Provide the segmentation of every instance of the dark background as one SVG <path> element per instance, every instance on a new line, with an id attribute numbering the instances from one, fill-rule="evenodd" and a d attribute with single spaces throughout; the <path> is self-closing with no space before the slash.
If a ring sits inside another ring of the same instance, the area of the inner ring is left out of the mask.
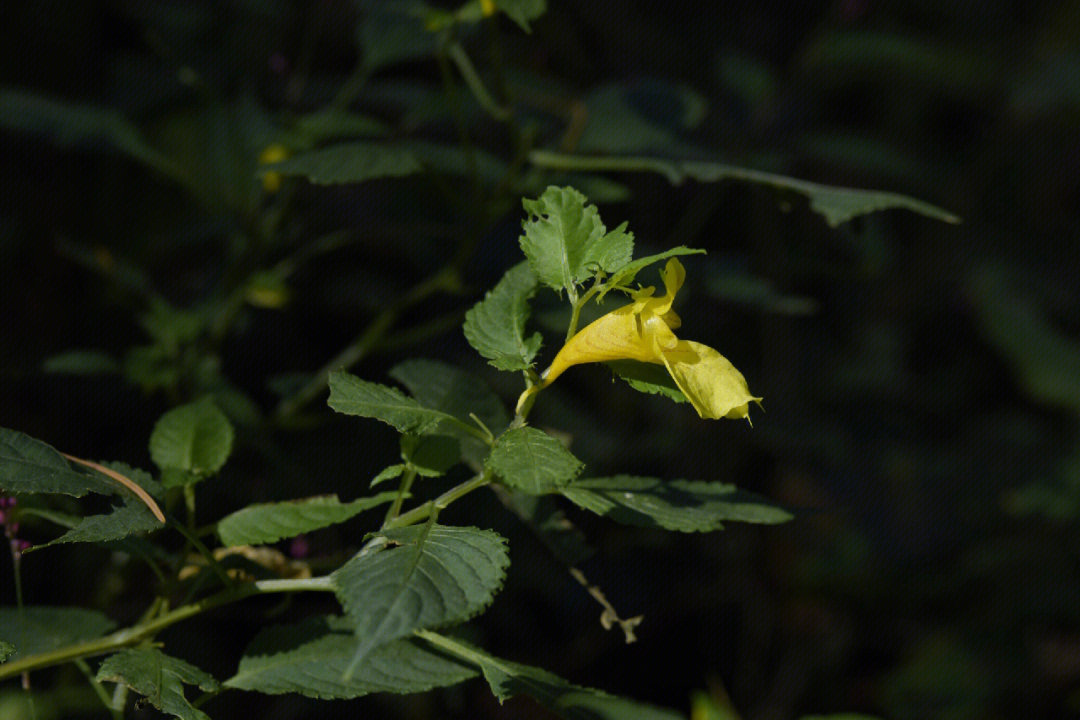
<path id="1" fill-rule="evenodd" d="M 960 215 L 959 226 L 892 209 L 830 228 L 798 195 L 739 183 L 669 185 L 660 175 L 561 176 L 520 168 L 502 184 L 443 167 L 411 177 L 324 188 L 293 179 L 278 193 L 260 193 L 256 157 L 271 141 L 289 143 L 298 118 L 331 102 L 363 53 L 363 27 L 379 9 L 345 2 L 26 2 L 0 11 L 2 88 L 65 103 L 69 125 L 4 97 L 0 152 L 0 421 L 75 455 L 150 465 L 145 441 L 158 415 L 175 403 L 213 391 L 239 428 L 237 451 L 221 477 L 200 487 L 200 511 L 207 522 L 250 502 L 335 492 L 352 499 L 397 455 L 393 433 L 375 422 L 332 416 L 320 399 L 288 422 L 272 421 L 279 390 L 327 362 L 385 306 L 464 247 L 472 247 L 461 294 L 437 296 L 405 312 L 382 344 L 352 371 L 387 383 L 386 369 L 407 356 L 438 357 L 476 372 L 512 404 L 520 380 L 484 365 L 456 328 L 463 313 L 519 256 L 520 196 L 536 197 L 547 183 L 576 184 L 597 203 L 608 228 L 627 220 L 642 254 L 683 243 L 709 252 L 688 258 L 680 334 L 720 349 L 766 400 L 753 424 L 700 421 L 688 407 L 631 391 L 601 366 L 576 367 L 541 396 L 530 421 L 568 434 L 591 475 L 624 472 L 731 482 L 800 509 L 794 521 L 777 527 L 731 526 L 719 534 L 679 535 L 625 528 L 567 510 L 598 552 L 581 567 L 624 615 L 645 614 L 634 646 L 598 626 L 599 608 L 495 497 L 482 493 L 452 508 L 445 521 L 492 527 L 509 537 L 513 562 L 506 588 L 475 628 L 474 640 L 498 654 L 549 669 L 575 682 L 686 710 L 696 690 L 729 700 L 746 719 L 855 710 L 891 718 L 1080 717 L 1080 282 L 1080 2 L 557 2 L 527 35 L 503 16 L 462 30 L 462 43 L 496 96 L 515 108 L 516 129 L 485 116 L 453 69 L 448 101 L 438 61 L 421 49 L 379 69 L 357 90 L 351 108 L 384 124 L 390 137 L 456 144 L 463 126 L 471 141 L 510 168 L 525 135 L 537 147 L 717 160 L 827 183 L 904 192 Z M 323 704 L 229 692 L 203 707 L 211 716 L 324 717 L 547 717 L 527 700 L 499 708 L 481 681 L 417 698 L 378 697 Z M 148 598 L 146 578 L 102 549 L 62 546 L 25 558 L 27 602 L 101 607 L 120 622 L 134 620 Z M 150 365 L 131 348 L 169 345 L 146 316 L 153 296 L 197 315 L 254 272 L 341 228 L 343 245 L 300 264 L 276 308 L 244 306 L 221 333 L 180 340 Z M 271 603 L 215 612 L 163 636 L 167 650 L 225 678 Z M 139 160 L 72 106 L 116 112 L 187 173 L 187 186 Z M 72 349 L 97 349 L 118 362 L 118 373 L 50 372 L 45 360 Z M 310 537 L 313 559 L 356 547 L 376 517 Z M 550 362 L 565 322 L 551 293 L 533 311 Z M 84 681 L 64 671 L 40 675 L 43 696 Z M 434 318 L 446 321 L 420 336 L 393 338 Z M 1 600 L 14 602 L 6 556 Z M 23 531 L 33 540 L 50 536 L 44 525 Z"/>

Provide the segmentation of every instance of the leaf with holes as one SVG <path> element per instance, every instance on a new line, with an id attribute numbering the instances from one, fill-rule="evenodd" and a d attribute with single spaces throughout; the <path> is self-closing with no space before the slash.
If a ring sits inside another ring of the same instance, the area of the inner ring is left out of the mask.
<path id="1" fill-rule="evenodd" d="M 193 706 L 184 696 L 184 685 L 193 685 L 206 692 L 217 692 L 221 686 L 213 677 L 185 661 L 171 657 L 154 648 L 126 649 L 104 659 L 94 680 L 120 683 L 146 698 L 149 703 L 163 712 L 185 720 L 210 720 L 208 716 Z"/>

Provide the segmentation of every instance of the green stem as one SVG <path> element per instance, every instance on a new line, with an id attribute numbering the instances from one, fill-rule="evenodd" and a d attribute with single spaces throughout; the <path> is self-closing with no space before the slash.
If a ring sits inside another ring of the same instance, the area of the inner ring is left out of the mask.
<path id="1" fill-rule="evenodd" d="M 567 330 L 566 341 L 568 341 L 576 334 L 581 310 L 585 305 L 599 290 L 600 284 L 596 283 L 591 287 L 579 298 L 573 301 L 571 319 Z"/>
<path id="2" fill-rule="evenodd" d="M 86 661 L 80 658 L 75 661 L 75 665 L 87 680 L 95 693 L 115 720 L 122 720 L 122 712 L 118 710 L 114 707 L 112 699 L 101 683 L 97 681 L 94 674 Z"/>
<path id="3" fill-rule="evenodd" d="M 179 523 L 172 520 L 170 524 L 204 557 L 212 571 L 216 574 L 221 582 L 226 586 L 232 585 L 232 581 L 213 555 L 207 546 L 200 540 L 192 529 L 186 527 Z M 188 488 L 193 486 L 185 486 L 185 497 Z"/>
<path id="4" fill-rule="evenodd" d="M 409 526 L 425 520 L 433 514 L 442 510 L 458 499 L 471 492 L 490 483 L 491 479 L 489 471 L 485 470 L 473 478 L 448 490 L 438 497 L 394 518 L 390 519 L 383 525 L 383 529 Z"/>
<path id="5" fill-rule="evenodd" d="M 408 494 L 414 481 L 417 473 L 413 467 L 407 466 L 403 474 L 399 486 L 398 492 L 389 509 L 384 520 L 383 527 L 385 527 L 400 514 L 401 507 L 405 498 Z"/>
<path id="6" fill-rule="evenodd" d="M 510 108 L 501 106 L 486 89 L 474 66 L 459 42 L 455 41 L 449 44 L 447 48 L 447 55 L 454 63 L 461 75 L 467 86 L 480 106 L 498 121 L 506 121 L 513 115 Z"/>
<path id="7" fill-rule="evenodd" d="M 333 580 L 328 576 L 306 579 L 292 579 L 264 580 L 232 586 L 216 594 L 183 606 L 155 618 L 101 637 L 12 661 L 0 665 L 0 680 L 28 672 L 64 663 L 109 653 L 124 648 L 140 644 L 170 626 L 214 608 L 239 601 L 255 595 L 285 592 L 313 591 L 322 592 L 333 592 L 335 588 Z"/>

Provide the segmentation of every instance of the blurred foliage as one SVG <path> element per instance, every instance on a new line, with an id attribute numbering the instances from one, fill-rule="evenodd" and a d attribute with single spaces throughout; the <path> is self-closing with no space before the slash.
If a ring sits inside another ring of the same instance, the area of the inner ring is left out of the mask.
<path id="1" fill-rule="evenodd" d="M 470 509 L 509 539 L 515 556 L 503 600 L 476 627 L 491 652 L 701 717 L 775 719 L 848 711 L 898 719 L 1080 716 L 1080 211 L 1080 2 L 954 4 L 916 0 L 689 4 L 619 3 L 495 3 L 503 13 L 485 19 L 481 3 L 362 2 L 52 2 L 17 4 L 0 24 L 0 135 L 6 162 L 0 177 L 0 426 L 15 427 L 83 458 L 124 458 L 149 467 L 146 438 L 165 409 L 210 395 L 238 428 L 227 482 L 207 483 L 203 505 L 222 517 L 247 503 L 334 492 L 351 499 L 400 454 L 390 432 L 341 422 L 325 409 L 325 369 L 354 365 L 374 379 L 406 356 L 433 356 L 485 374 L 459 331 L 465 310 L 516 261 L 521 202 L 551 184 L 571 184 L 633 230 L 643 254 L 678 244 L 705 248 L 678 309 L 694 338 L 722 350 L 766 399 L 753 430 L 701 423 L 684 407 L 633 392 L 600 367 L 579 367 L 546 392 L 532 419 L 567 431 L 591 469 L 730 482 L 801 509 L 788 525 L 679 537 L 600 524 L 571 506 L 545 509 L 554 527 L 569 517 L 598 552 L 581 566 L 621 612 L 646 615 L 634 646 L 599 628 L 596 605 L 533 538 L 586 555 L 577 536 L 534 534 L 500 514 L 496 497 L 470 499 Z M 828 226 L 797 191 L 697 177 L 673 186 L 652 167 L 553 168 L 542 153 L 583 157 L 608 153 L 798 177 L 820 185 L 878 188 L 924 200 L 964 218 L 956 227 L 896 209 Z M 106 548 L 92 562 L 60 545 L 23 560 L 24 592 L 37 603 L 105 607 L 113 621 L 130 622 L 148 598 L 141 574 Z M 213 717 L 255 714 L 412 717 L 546 717 L 517 699 L 500 708 L 478 682 L 415 697 L 380 696 L 335 704 L 224 693 L 203 708 Z M 263 613 L 230 609 L 165 636 L 174 654 L 224 678 Z M 0 696 L 3 717 L 91 717 L 97 700 L 72 667 L 36 679 L 33 710 L 13 687 Z M 311 559 L 337 557 L 360 539 L 330 528 L 307 536 Z M 343 143 L 362 174 L 338 175 Z M 0 603 L 14 603 L 12 583 L 3 582 Z M 213 649 L 192 639 L 205 633 L 220 639 Z M 26 520 L 32 541 L 49 529 Z M 519 388 L 495 385 L 508 402 Z M 539 351 L 550 362 L 558 337 Z"/>

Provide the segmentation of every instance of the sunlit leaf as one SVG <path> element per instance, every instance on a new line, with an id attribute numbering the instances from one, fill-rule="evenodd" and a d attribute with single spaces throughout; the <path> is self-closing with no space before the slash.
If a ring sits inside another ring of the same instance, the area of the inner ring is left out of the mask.
<path id="1" fill-rule="evenodd" d="M 528 301 L 537 289 L 537 278 L 526 261 L 509 269 L 494 289 L 488 292 L 483 300 L 466 313 L 463 329 L 467 340 L 474 349 L 498 369 L 511 371 L 529 368 L 542 343 L 539 332 L 525 337 L 525 324 L 530 312 Z"/>

